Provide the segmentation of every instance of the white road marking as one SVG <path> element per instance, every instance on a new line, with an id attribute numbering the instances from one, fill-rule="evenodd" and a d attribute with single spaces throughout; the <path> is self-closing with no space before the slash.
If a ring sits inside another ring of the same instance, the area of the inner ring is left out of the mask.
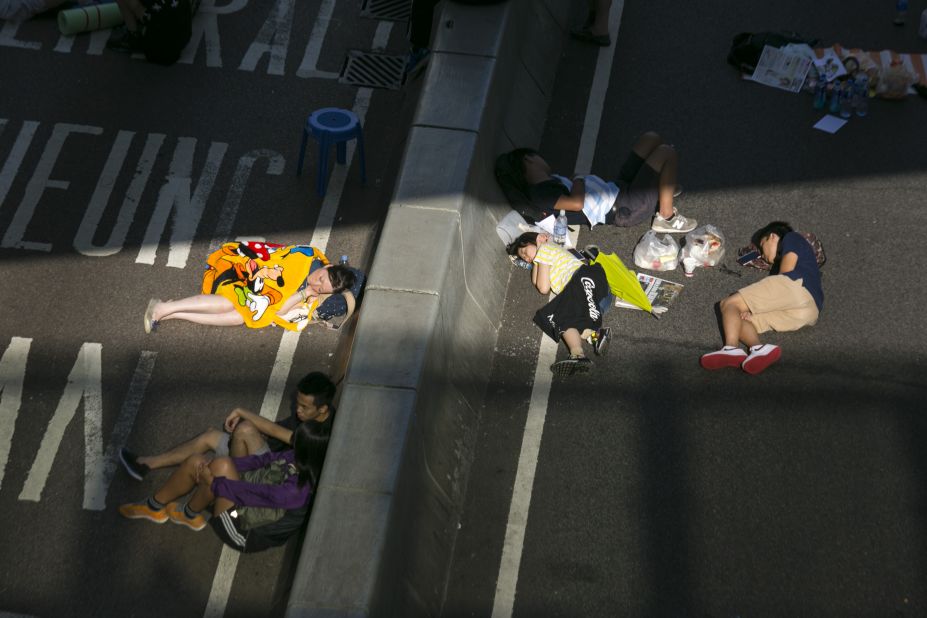
<path id="1" fill-rule="evenodd" d="M 346 164 L 334 166 L 310 244 L 325 254 L 345 183 L 347 170 L 351 167 L 355 150 L 353 141 L 346 146 Z M 282 335 L 274 365 L 260 413 L 265 418 L 275 420 L 283 397 L 287 378 L 290 372 L 298 343 L 299 332 L 287 331 Z M 223 544 L 223 546 L 204 614 L 204 618 L 218 618 L 223 616 L 234 579 L 240 554 Z M 372 88 L 359 88 L 352 109 L 363 125 L 370 103 Z M 379 24 L 375 34 L 373 46 L 386 46 L 393 23 L 384 21 Z M 310 183 L 304 190 L 313 190 Z"/>
<path id="2" fill-rule="evenodd" d="M 107 241 L 102 245 L 95 245 L 94 239 L 98 232 L 98 227 L 108 204 L 116 180 L 126 153 L 115 144 L 95 189 L 74 240 L 74 246 L 77 251 L 87 256 L 102 257 L 113 255 L 121 251 L 157 158 L 166 136 L 157 132 L 148 135 L 134 174 L 125 195 L 116 220 Z M 114 158 L 119 160 L 118 167 L 113 175 L 108 176 L 106 171 Z"/>
<path id="3" fill-rule="evenodd" d="M 0 358 L 0 487 L 1 487 L 9 457 L 16 420 L 21 407 L 24 381 L 28 354 L 31 346 L 32 338 L 12 337 L 11 342 Z"/>
<path id="4" fill-rule="evenodd" d="M 69 376 L 67 384 L 57 407 L 46 429 L 40 446 L 18 499 L 22 500 L 39 501 L 65 431 L 82 403 L 84 412 L 85 455 L 85 496 L 88 485 L 92 485 L 97 472 L 95 462 L 102 459 L 102 345 L 98 343 L 83 343 Z"/>
<path id="5" fill-rule="evenodd" d="M 89 462 L 84 465 L 94 470 L 94 474 L 85 473 L 85 487 L 83 508 L 89 510 L 104 510 L 108 490 L 118 465 L 117 449 L 121 448 L 128 439 L 153 371 L 157 352 L 142 350 L 138 362 L 118 417 L 112 431 L 105 453 L 100 450 L 93 453 L 89 451 L 85 454 Z"/>
<path id="6" fill-rule="evenodd" d="M 244 192 L 255 162 L 259 158 L 267 159 L 266 173 L 272 175 L 280 175 L 284 172 L 285 164 L 283 156 L 274 151 L 266 149 L 258 149 L 245 154 L 240 157 L 224 203 L 219 215 L 215 231 L 209 249 L 209 253 L 218 250 L 222 244 L 229 241 L 233 233 L 233 228 Z"/>
<path id="7" fill-rule="evenodd" d="M 18 207 L 0 244 L 1 247 L 18 248 L 39 251 L 50 252 L 53 246 L 49 243 L 24 240 L 27 227 L 34 215 L 37 206 L 46 189 L 55 189 L 66 190 L 70 185 L 70 181 L 51 178 L 54 166 L 69 135 L 76 133 L 99 135 L 104 132 L 101 127 L 63 123 L 57 123 L 26 187 L 24 196 Z M 20 137 L 26 132 L 25 122 Z M 26 148 L 31 140 L 31 134 L 25 144 Z M 19 146 L 20 141 L 18 137 L 14 150 Z M 13 176 L 18 168 L 18 163 L 13 171 Z M 4 165 L 3 174 L 7 171 Z"/>
<path id="8" fill-rule="evenodd" d="M 269 55 L 267 73 L 274 75 L 284 75 L 285 65 L 295 6 L 295 0 L 276 0 L 275 4 L 253 43 L 249 47 L 238 68 L 241 70 L 254 71 L 258 63 L 264 55 Z"/>
<path id="9" fill-rule="evenodd" d="M 194 189 L 192 180 L 194 157 L 197 139 L 188 137 L 179 137 L 170 166 L 167 180 L 160 190 L 158 198 L 135 263 L 154 264 L 159 244 L 167 226 L 168 217 L 172 215 L 172 225 L 167 266 L 178 268 L 185 268 L 195 234 L 228 147 L 224 142 L 211 142 L 201 173 Z"/>
<path id="10" fill-rule="evenodd" d="M 15 38 L 19 28 L 24 22 L 6 21 L 0 31 L 0 46 L 4 46 L 25 49 L 32 49 L 36 50 L 41 49 L 41 43 L 34 41 L 23 41 Z"/>
<path id="11" fill-rule="evenodd" d="M 315 21 L 300 65 L 296 72 L 297 76 L 303 78 L 337 78 L 338 73 L 317 70 L 317 66 L 322 47 L 334 10 L 336 0 L 322 0 L 317 16 Z"/>
<path id="12" fill-rule="evenodd" d="M 0 208 L 2 206 L 22 163 L 26 153 L 32 141 L 40 123 L 36 121 L 25 121 L 0 172 Z"/>
<path id="13" fill-rule="evenodd" d="M 526 424 L 522 442 L 504 542 L 492 613 L 493 618 L 510 618 L 513 612 L 525 536 L 539 452 L 544 426 L 552 378 L 549 365 L 555 361 L 558 344 L 546 336 L 542 336 Z M 601 121 L 602 110 L 608 87 L 623 7 L 623 0 L 613 2 L 609 17 L 609 28 L 615 42 L 607 48 L 600 49 L 583 124 L 584 128 L 574 169 L 578 172 L 590 169 Z"/>

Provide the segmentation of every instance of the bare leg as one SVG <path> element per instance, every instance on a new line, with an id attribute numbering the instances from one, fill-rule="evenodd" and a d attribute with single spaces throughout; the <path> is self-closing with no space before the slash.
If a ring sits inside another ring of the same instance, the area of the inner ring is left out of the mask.
<path id="1" fill-rule="evenodd" d="M 569 349 L 571 356 L 584 356 L 584 352 L 582 346 L 582 340 L 579 331 L 575 328 L 569 328 L 564 331 L 561 334 L 562 339 Z"/>
<path id="2" fill-rule="evenodd" d="M 178 467 L 173 472 L 164 485 L 154 493 L 154 499 L 162 504 L 166 504 L 179 498 L 189 493 L 196 487 L 195 472 L 198 463 L 207 461 L 203 455 L 194 455 L 189 457 Z"/>
<path id="3" fill-rule="evenodd" d="M 722 326 L 724 333 L 724 345 L 737 347 L 741 342 L 750 347 L 760 344 L 758 334 L 753 324 L 743 318 L 744 313 L 749 313 L 749 308 L 743 298 L 738 292 L 721 301 L 720 306 L 722 318 Z"/>
<path id="4" fill-rule="evenodd" d="M 224 297 L 210 294 L 206 295 L 202 294 L 174 301 L 161 302 L 155 305 L 152 312 L 152 318 L 157 321 L 171 318 L 172 314 L 178 313 L 215 314 L 220 314 L 235 310 L 233 303 Z"/>
<path id="5" fill-rule="evenodd" d="M 666 144 L 661 144 L 646 158 L 645 163 L 657 172 L 659 177 L 659 214 L 665 219 L 669 219 L 674 215 L 673 206 L 673 196 L 676 188 L 678 165 L 678 155 L 673 147 Z"/>
<path id="6" fill-rule="evenodd" d="M 151 470 L 178 465 L 191 456 L 195 455 L 204 454 L 211 451 L 215 451 L 224 432 L 214 429 L 208 430 L 194 438 L 175 447 L 164 453 L 150 456 L 141 456 L 137 458 L 138 462 L 148 466 Z"/>
<path id="7" fill-rule="evenodd" d="M 204 325 L 217 326 L 234 326 L 244 324 L 244 318 L 237 311 L 233 310 L 225 313 L 206 313 L 178 312 L 162 318 L 162 320 L 178 319 Z"/>
<path id="8" fill-rule="evenodd" d="M 656 148 L 664 143 L 660 135 L 652 131 L 648 131 L 643 134 L 637 139 L 632 147 L 633 152 L 641 158 L 645 160 L 653 153 Z"/>
<path id="9" fill-rule="evenodd" d="M 218 514 L 234 506 L 233 502 L 225 498 L 217 497 L 213 494 L 209 485 L 203 483 L 199 484 L 188 502 L 188 506 L 191 511 L 200 512 L 213 503 L 213 513 Z M 227 457 L 219 457 L 210 462 L 209 467 L 214 477 L 224 477 L 235 480 L 241 478 L 232 460 Z"/>
<path id="10" fill-rule="evenodd" d="M 229 452 L 232 457 L 240 457 L 252 454 L 263 449 L 268 445 L 263 435 L 254 424 L 246 420 L 241 420 L 235 428 L 230 440 Z"/>

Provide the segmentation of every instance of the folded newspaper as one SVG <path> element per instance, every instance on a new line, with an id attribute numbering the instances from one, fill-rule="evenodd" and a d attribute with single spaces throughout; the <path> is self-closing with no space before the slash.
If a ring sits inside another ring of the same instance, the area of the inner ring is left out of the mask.
<path id="1" fill-rule="evenodd" d="M 754 72 L 750 80 L 769 86 L 786 90 L 794 93 L 800 91 L 812 63 L 810 59 L 801 55 L 791 54 L 776 48 L 766 45 L 763 50 Z"/>
<path id="2" fill-rule="evenodd" d="M 655 317 L 659 317 L 666 312 L 682 290 L 684 286 L 681 284 L 669 281 L 647 274 L 637 272 L 636 276 L 653 308 L 653 313 Z M 616 298 L 615 306 L 618 307 L 641 310 L 641 308 Z"/>

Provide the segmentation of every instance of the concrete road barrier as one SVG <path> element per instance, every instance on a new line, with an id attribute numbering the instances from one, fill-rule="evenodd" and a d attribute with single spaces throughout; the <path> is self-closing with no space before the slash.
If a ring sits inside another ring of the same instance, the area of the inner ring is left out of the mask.
<path id="1" fill-rule="evenodd" d="M 406 144 L 399 178 L 367 284 L 332 439 L 289 600 L 287 616 L 437 615 L 442 609 L 449 566 L 466 489 L 483 395 L 489 376 L 511 266 L 504 256 L 494 226 L 510 210 L 492 176 L 495 155 L 516 146 L 537 146 L 542 131 L 562 44 L 566 38 L 568 2 L 510 0 L 485 7 L 444 2 L 421 97 Z"/>

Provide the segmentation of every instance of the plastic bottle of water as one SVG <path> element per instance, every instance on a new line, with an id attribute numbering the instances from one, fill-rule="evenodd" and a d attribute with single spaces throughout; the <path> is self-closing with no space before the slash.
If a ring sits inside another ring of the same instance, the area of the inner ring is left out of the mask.
<path id="1" fill-rule="evenodd" d="M 865 74 L 859 74 L 856 79 L 856 88 L 854 94 L 853 106 L 855 109 L 857 116 L 862 117 L 866 116 L 868 112 L 868 105 L 869 83 L 868 76 Z"/>
<path id="2" fill-rule="evenodd" d="M 342 266 L 348 266 L 349 262 L 349 260 L 348 255 L 341 255 L 338 264 Z"/>
<path id="3" fill-rule="evenodd" d="M 906 18 L 909 4 L 908 0 L 896 0 L 896 16 L 893 21 L 893 24 L 899 26 L 904 25 Z"/>
<path id="4" fill-rule="evenodd" d="M 855 81 L 851 78 L 846 82 L 841 90 L 840 104 L 839 106 L 841 118 L 849 118 L 852 114 L 852 100 L 855 90 Z"/>
<path id="5" fill-rule="evenodd" d="M 560 210 L 559 215 L 556 220 L 554 227 L 553 239 L 557 244 L 564 245 L 566 241 L 568 230 L 565 210 Z"/>
<path id="6" fill-rule="evenodd" d="M 838 81 L 834 81 L 832 86 L 831 99 L 829 109 L 830 114 L 837 114 L 840 110 L 840 104 L 843 88 L 843 84 Z"/>
<path id="7" fill-rule="evenodd" d="M 822 109 L 826 106 L 827 100 L 827 83 L 826 79 L 820 78 L 816 85 L 813 102 L 814 109 Z"/>

